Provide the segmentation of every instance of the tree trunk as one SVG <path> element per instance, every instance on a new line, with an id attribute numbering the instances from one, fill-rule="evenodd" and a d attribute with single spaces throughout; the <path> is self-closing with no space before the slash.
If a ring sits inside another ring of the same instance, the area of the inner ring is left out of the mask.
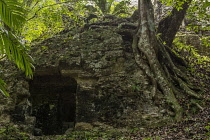
<path id="1" fill-rule="evenodd" d="M 178 67 L 173 63 L 173 59 L 171 59 L 171 54 L 169 47 L 165 45 L 163 45 L 161 41 L 156 38 L 155 26 L 154 19 L 154 14 L 152 4 L 150 0 L 139 0 L 139 11 L 140 15 L 139 20 L 139 26 L 137 31 L 133 39 L 133 44 L 132 46 L 136 62 L 140 69 L 142 69 L 150 80 L 151 82 L 151 86 L 147 88 L 147 96 L 151 99 L 156 96 L 157 92 L 162 92 L 168 105 L 172 108 L 175 114 L 175 120 L 181 120 L 182 116 L 183 110 L 176 97 L 179 92 L 184 92 L 193 97 L 200 98 L 194 91 L 189 88 L 188 83 L 183 81 L 187 81 L 186 75 L 182 73 Z M 166 31 L 162 31 L 164 35 L 163 39 L 169 43 L 172 41 L 177 31 L 178 25 L 177 24 L 171 24 Z M 169 34 L 168 31 L 170 31 L 176 25 L 175 30 L 170 35 L 169 37 L 164 37 Z M 175 87 L 173 84 L 180 85 Z M 183 15 L 181 20 L 185 17 Z M 179 15 L 173 15 L 176 17 Z"/>
<path id="2" fill-rule="evenodd" d="M 190 4 L 192 0 L 182 0 L 184 3 L 181 10 L 177 10 L 177 8 L 173 8 L 173 9 L 170 15 L 165 18 L 159 22 L 158 29 L 158 31 L 156 32 L 160 33 L 160 37 L 162 41 L 166 43 L 169 47 L 171 46 L 176 34 L 178 31 L 186 14 L 187 9 L 189 8 L 189 4 Z"/>

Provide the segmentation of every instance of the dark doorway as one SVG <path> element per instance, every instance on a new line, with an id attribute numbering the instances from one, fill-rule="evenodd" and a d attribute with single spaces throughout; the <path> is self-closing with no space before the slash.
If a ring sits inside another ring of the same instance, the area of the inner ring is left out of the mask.
<path id="1" fill-rule="evenodd" d="M 30 91 L 31 95 L 30 99 L 32 103 L 32 115 L 36 117 L 36 119 L 35 130 L 34 135 L 59 135 L 64 133 L 67 129 L 71 127 L 73 128 L 74 127 L 76 108 L 76 97 L 77 83 L 74 78 L 68 77 L 63 77 L 59 75 L 46 75 L 44 76 L 35 76 L 33 80 L 31 81 L 30 82 Z"/>

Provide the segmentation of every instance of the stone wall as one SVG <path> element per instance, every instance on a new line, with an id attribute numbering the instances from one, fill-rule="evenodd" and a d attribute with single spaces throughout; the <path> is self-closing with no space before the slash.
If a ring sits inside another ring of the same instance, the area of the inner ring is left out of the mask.
<path id="1" fill-rule="evenodd" d="M 94 125 L 103 123 L 115 127 L 140 127 L 160 124 L 169 119 L 173 118 L 173 114 L 167 106 L 162 94 L 159 92 L 154 96 L 150 96 L 150 91 L 146 90 L 151 84 L 141 69 L 138 68 L 133 57 L 131 46 L 133 40 L 126 33 L 115 27 L 104 26 L 90 29 L 80 33 L 74 31 L 70 31 L 56 36 L 32 47 L 31 54 L 34 59 L 36 69 L 34 75 L 34 79 L 29 79 L 25 78 L 24 74 L 15 68 L 12 64 L 5 62 L 3 71 L 1 73 L 8 85 L 8 90 L 12 98 L 0 98 L 4 105 L 1 105 L 1 117 L 6 116 L 7 119 L 0 118 L 0 121 L 8 122 L 12 122 L 17 124 L 27 131 L 37 135 L 41 135 L 42 128 L 36 128 L 37 124 L 38 116 L 33 114 L 36 108 L 40 109 L 43 105 L 47 105 L 45 110 L 53 113 L 45 113 L 50 118 L 54 117 L 53 124 L 60 116 L 55 115 L 59 109 L 63 109 L 68 114 L 65 108 L 71 110 L 71 107 L 66 107 L 75 101 L 75 111 L 70 111 L 74 115 L 73 120 L 76 124 L 80 123 Z M 66 122 L 64 119 L 60 121 L 62 129 L 65 127 L 73 127 L 72 122 Z M 68 101 L 63 104 L 59 103 L 61 94 L 63 100 Z M 72 88 L 75 89 L 75 96 L 71 95 Z M 75 100 L 67 99 L 69 98 L 75 98 Z M 62 80 L 56 79 L 59 76 Z M 64 107 L 57 107 L 62 105 Z M 52 112 L 53 109 L 57 111 Z M 38 100 L 36 103 L 34 100 Z M 70 119 L 66 121 L 72 121 Z"/>
<path id="2" fill-rule="evenodd" d="M 9 98 L 5 97 L 2 95 L 0 95 L 0 103 L 1 101 L 0 108 L 0 123 L 3 124 L 10 123 L 19 125 L 20 130 L 23 130 L 27 132 L 32 132 L 34 128 L 35 121 L 34 117 L 30 115 L 31 105 L 30 101 L 29 100 L 30 95 L 29 88 L 28 79 L 26 79 L 23 73 L 15 67 L 13 63 L 6 61 L 1 61 L 1 70 L 0 74 L 2 78 L 7 84 L 6 88 L 10 95 L 10 97 Z"/>
<path id="3" fill-rule="evenodd" d="M 99 121 L 110 123 L 113 125 L 133 125 L 134 122 L 140 122 L 141 116 L 144 109 L 141 107 L 141 94 L 142 90 L 140 86 L 142 82 L 146 82 L 147 77 L 143 77 L 141 71 L 137 68 L 131 52 L 131 48 L 127 48 L 124 43 L 122 36 L 115 31 L 98 28 L 93 30 L 86 31 L 80 34 L 74 35 L 73 40 L 67 39 L 62 36 L 62 39 L 58 37 L 50 39 L 43 43 L 42 43 L 40 47 L 45 48 L 51 48 L 38 52 L 38 57 L 34 56 L 35 60 L 37 63 L 37 73 L 42 73 L 40 71 L 47 71 L 43 69 L 56 69 L 63 76 L 68 76 L 74 78 L 78 84 L 78 89 L 76 94 L 77 102 L 77 106 L 76 121 L 79 122 L 90 122 L 88 123 Z M 128 116 L 134 114 L 139 116 L 134 120 L 130 119 L 135 115 Z M 150 108 L 145 106 L 145 110 Z M 46 66 L 52 68 L 45 68 Z M 37 54 L 35 50 L 34 54 Z"/>

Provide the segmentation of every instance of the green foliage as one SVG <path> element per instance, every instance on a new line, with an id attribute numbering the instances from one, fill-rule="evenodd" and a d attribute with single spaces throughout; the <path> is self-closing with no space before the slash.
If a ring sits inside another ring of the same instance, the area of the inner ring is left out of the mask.
<path id="1" fill-rule="evenodd" d="M 188 30 L 192 30 L 197 32 L 202 30 L 206 31 L 204 30 L 210 30 L 209 22 L 210 21 L 206 19 L 210 19 L 210 2 L 206 0 L 195 0 L 193 1 L 192 1 L 191 5 L 188 10 L 187 12 L 187 16 L 186 16 L 188 20 L 190 20 L 191 23 L 189 24 L 187 28 Z"/>
<path id="2" fill-rule="evenodd" d="M 207 131 L 206 136 L 209 136 L 210 138 L 210 124 L 209 122 L 207 126 L 205 126 L 205 128 Z"/>
<path id="3" fill-rule="evenodd" d="M 114 3 L 114 6 L 112 14 L 117 15 L 124 17 L 129 15 L 131 9 L 132 11 L 133 9 L 134 8 L 130 7 L 129 8 L 130 0 L 125 0 L 123 1 L 122 1 L 118 3 Z"/>
<path id="4" fill-rule="evenodd" d="M 95 2 L 95 3 L 103 14 L 106 14 L 111 12 L 111 7 L 115 0 L 91 0 Z"/>
<path id="5" fill-rule="evenodd" d="M 4 94 L 5 96 L 9 96 L 9 95 L 5 89 L 5 87 L 6 83 L 1 79 L 0 80 L 0 92 Z"/>
<path id="6" fill-rule="evenodd" d="M 187 61 L 192 62 L 191 65 L 194 66 L 196 64 L 205 64 L 205 62 L 209 62 L 210 60 L 210 58 L 206 56 L 202 56 L 200 55 L 195 47 L 190 45 L 185 45 L 184 43 L 180 42 L 180 39 L 176 38 L 173 43 L 175 44 L 176 48 L 175 48 L 177 52 L 180 52 L 185 54 L 187 55 L 181 55 L 184 56 L 185 60 L 189 60 Z M 209 69 L 209 67 L 205 65 L 200 65 L 200 67 L 204 67 L 208 69 Z M 195 62 L 194 58 L 195 60 L 196 58 L 196 63 L 192 63 Z"/>
<path id="7" fill-rule="evenodd" d="M 132 88 L 132 92 L 140 92 L 141 90 L 141 86 L 137 85 L 132 85 L 131 88 Z"/>
<path id="8" fill-rule="evenodd" d="M 170 6 L 174 4 L 176 2 L 173 0 L 160 0 L 161 2 L 167 6 Z"/>
<path id="9" fill-rule="evenodd" d="M 156 136 L 152 137 L 145 138 L 142 140 L 160 140 L 162 139 L 158 136 Z"/>
<path id="10" fill-rule="evenodd" d="M 160 0 L 161 2 L 167 6 L 172 6 L 176 8 L 178 9 L 176 10 L 181 10 L 182 9 L 182 5 L 188 0 Z"/>
<path id="11" fill-rule="evenodd" d="M 32 71 L 33 67 L 32 63 L 32 59 L 27 53 L 28 48 L 26 48 L 19 37 L 21 28 L 24 24 L 26 20 L 25 21 L 25 16 L 27 11 L 23 8 L 21 4 L 16 1 L 12 0 L 0 0 L 0 50 L 0 56 L 3 57 L 7 56 L 8 59 L 15 62 L 18 67 L 19 68 L 23 70 L 28 77 L 32 77 Z M 0 90 L 4 95 L 8 96 L 4 88 L 4 83 L 1 79 L 0 84 Z"/>
<path id="12" fill-rule="evenodd" d="M 210 36 L 204 37 L 206 36 L 202 36 L 201 40 L 202 44 L 203 45 L 207 47 L 210 47 Z"/>
<path id="13" fill-rule="evenodd" d="M 62 19 L 62 14 L 65 14 L 66 10 L 65 12 L 64 6 L 63 8 L 61 4 L 56 4 L 56 1 L 54 0 L 50 0 L 46 1 L 35 1 L 30 4 L 31 6 L 27 8 L 31 9 L 30 13 L 28 15 L 28 20 L 24 27 L 22 31 L 22 35 L 26 38 L 24 38 L 29 44 L 34 40 L 38 40 L 36 41 L 42 40 L 48 38 L 57 33 L 63 30 L 64 27 Z"/>
<path id="14" fill-rule="evenodd" d="M 63 140 L 61 139 L 70 140 L 98 140 L 100 139 L 105 140 L 111 139 L 124 140 L 128 140 L 127 138 L 123 136 L 123 133 L 116 130 L 102 131 L 95 129 L 96 130 L 84 131 L 73 131 L 72 133 L 65 136 L 60 136 L 62 137 L 57 138 L 57 140 Z"/>
<path id="15" fill-rule="evenodd" d="M 196 48 L 194 46 L 183 44 L 185 43 L 179 42 L 181 41 L 177 38 L 175 38 L 173 43 L 175 44 L 175 49 L 174 47 L 175 52 L 178 55 L 182 57 L 187 61 L 190 66 L 190 69 L 189 69 L 194 76 L 201 80 L 199 83 L 199 84 L 204 85 L 208 85 L 208 83 L 205 83 L 209 81 L 210 77 L 209 72 L 210 74 L 210 66 L 209 68 L 210 62 L 210 58 L 207 56 L 203 56 L 198 53 Z"/>
<path id="16" fill-rule="evenodd" d="M 0 26 L 6 25 L 12 30 L 16 30 L 20 29 L 23 24 L 24 24 L 25 20 L 25 16 L 26 10 L 23 8 L 22 8 L 21 4 L 16 1 L 12 0 L 0 0 L 0 19 L 3 23 L 4 24 Z"/>
<path id="17" fill-rule="evenodd" d="M 1 123 L 0 130 L 0 139 L 3 140 L 28 140 L 30 137 L 28 134 L 21 131 L 16 127 L 9 124 L 4 125 L 4 124 L 2 125 Z"/>
<path id="18" fill-rule="evenodd" d="M 204 30 L 202 31 L 210 30 L 209 20 L 206 19 L 210 19 L 210 2 L 207 0 L 192 0 L 191 4 L 190 2 L 190 7 L 188 9 L 186 17 L 188 23 L 187 28 L 188 30 L 198 32 Z M 180 10 L 182 9 L 182 5 L 188 0 L 160 0 L 161 2 L 167 6 L 172 6 L 176 8 L 178 9 L 176 10 Z M 170 13 L 171 12 L 167 13 L 170 14 Z"/>
<path id="19" fill-rule="evenodd" d="M 25 72 L 27 76 L 32 77 L 32 70 L 33 66 L 31 62 L 33 61 L 31 57 L 27 54 L 27 48 L 21 43 L 19 38 L 16 35 L 9 31 L 3 31 L 5 32 L 1 32 L 0 37 L 0 47 L 1 54 L 6 54 L 9 60 L 15 61 L 16 65 Z"/>
<path id="20" fill-rule="evenodd" d="M 90 5 L 86 6 L 87 10 L 89 10 L 91 14 L 92 13 L 97 13 L 97 15 L 105 15 L 109 14 L 121 16 L 127 16 L 129 15 L 129 11 L 131 8 L 130 6 L 129 8 L 130 0 L 123 0 L 119 2 L 114 2 L 117 0 L 89 0 L 95 3 L 92 3 L 95 5 Z"/>
<path id="21" fill-rule="evenodd" d="M 26 0 L 22 1 L 27 7 L 30 11 L 28 15 L 28 21 L 25 25 L 22 31 L 22 35 L 29 45 L 32 41 L 36 42 L 41 41 L 54 35 L 67 28 L 69 29 L 84 25 L 87 20 L 90 20 L 102 15 L 107 14 L 112 14 L 124 16 L 128 15 L 129 7 L 128 8 L 129 2 L 129 0 L 124 0 L 120 2 L 115 2 L 115 0 L 91 0 L 92 5 L 91 3 L 87 1 L 80 0 L 80 1 L 73 2 L 64 0 L 61 0 L 58 2 L 54 0 L 42 1 L 38 0 L 34 0 L 29 2 L 29 0 Z M 95 15 L 91 18 L 90 15 Z M 89 18 L 91 19 L 86 19 Z"/>
<path id="22" fill-rule="evenodd" d="M 67 11 L 67 16 L 69 17 L 71 21 L 69 23 L 70 25 L 68 27 L 72 28 L 84 25 L 85 23 L 85 19 L 90 15 L 87 13 L 87 9 L 85 8 L 86 4 L 88 7 L 88 2 L 86 1 L 80 1 L 70 4 L 72 5 L 72 9 L 74 10 L 72 10 L 68 12 Z"/>

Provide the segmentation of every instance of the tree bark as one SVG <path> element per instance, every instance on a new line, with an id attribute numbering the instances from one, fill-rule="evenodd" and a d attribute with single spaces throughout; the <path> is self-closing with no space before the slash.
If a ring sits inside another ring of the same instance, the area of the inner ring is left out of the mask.
<path id="1" fill-rule="evenodd" d="M 158 27 L 157 32 L 160 33 L 160 37 L 162 41 L 166 43 L 169 47 L 171 46 L 176 34 L 178 31 L 186 14 L 187 9 L 188 9 L 190 4 L 192 0 L 183 0 L 180 2 L 184 2 L 184 3 L 181 10 L 177 10 L 177 9 L 178 8 L 174 7 L 170 15 L 160 21 Z"/>
<path id="2" fill-rule="evenodd" d="M 134 35 L 132 47 L 136 62 L 140 69 L 144 71 L 144 72 L 150 80 L 151 84 L 150 88 L 144 89 L 148 91 L 144 94 L 150 94 L 146 95 L 151 99 L 156 96 L 157 92 L 162 92 L 168 105 L 172 108 L 175 114 L 174 118 L 178 121 L 181 120 L 182 116 L 183 110 L 176 97 L 176 93 L 177 94 L 184 92 L 188 96 L 192 96 L 195 98 L 200 98 L 200 96 L 196 94 L 193 90 L 189 88 L 188 80 L 186 75 L 175 65 L 172 58 L 171 59 L 172 52 L 168 46 L 163 44 L 160 40 L 157 39 L 155 29 L 154 14 L 152 5 L 151 0 L 139 0 L 139 14 L 140 12 L 139 21 L 139 25 L 136 34 Z M 162 35 L 161 37 L 163 41 L 167 41 L 168 44 L 171 44 L 179 27 L 182 24 L 176 24 L 172 23 L 177 17 L 181 22 L 184 17 L 182 14 L 182 18 L 178 18 L 181 13 L 176 11 L 173 16 L 167 19 L 162 22 L 163 26 L 161 24 L 160 27 L 167 26 L 164 30 L 160 28 L 159 31 L 161 31 Z M 179 85 L 179 87 L 174 85 L 174 84 Z M 165 24 L 170 23 L 172 24 Z"/>

